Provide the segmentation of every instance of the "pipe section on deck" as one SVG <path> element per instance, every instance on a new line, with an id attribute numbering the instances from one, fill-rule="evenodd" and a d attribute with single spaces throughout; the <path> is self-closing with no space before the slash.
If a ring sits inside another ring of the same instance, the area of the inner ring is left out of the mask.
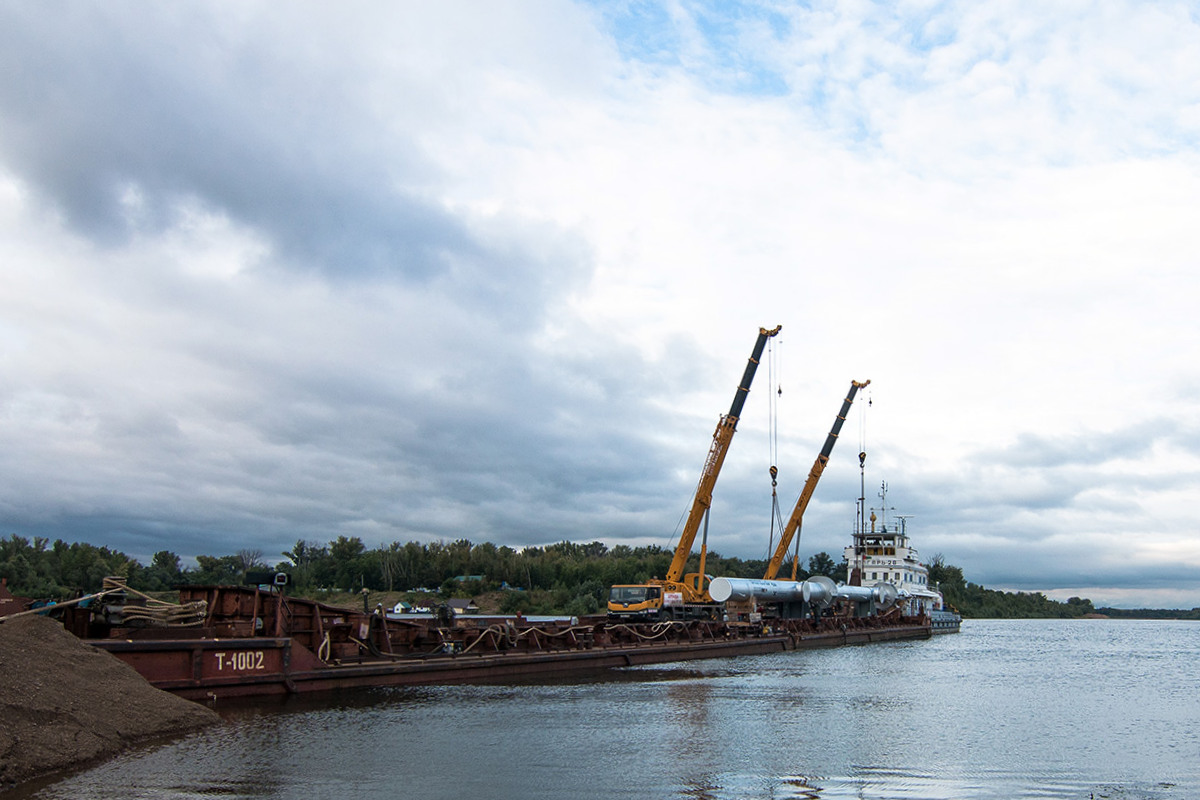
<path id="1" fill-rule="evenodd" d="M 815 576 L 802 582 L 760 579 L 718 577 L 713 579 L 709 586 L 710 597 L 717 602 L 756 600 L 760 602 L 794 602 L 803 601 L 815 606 L 828 607 L 836 598 L 843 598 L 858 602 L 873 602 L 882 607 L 890 606 L 898 600 L 899 592 L 892 584 L 881 583 L 871 587 L 836 584 L 826 576 Z"/>
<path id="2" fill-rule="evenodd" d="M 725 602 L 729 600 L 744 601 L 752 598 L 766 602 L 780 602 L 799 601 L 803 599 L 802 582 L 718 577 L 712 580 L 709 586 L 710 596 L 717 602 Z"/>

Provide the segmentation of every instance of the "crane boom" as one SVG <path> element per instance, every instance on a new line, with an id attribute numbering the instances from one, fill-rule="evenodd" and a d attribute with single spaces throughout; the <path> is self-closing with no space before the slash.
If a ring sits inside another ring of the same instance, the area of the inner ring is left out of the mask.
<path id="1" fill-rule="evenodd" d="M 790 546 L 794 536 L 799 529 L 802 517 L 828 461 L 841 429 L 858 390 L 868 385 L 870 381 L 861 382 L 852 381 L 850 388 L 821 451 L 813 465 L 790 518 L 783 531 L 778 545 L 764 575 L 765 580 L 774 580 Z"/>
<path id="2" fill-rule="evenodd" d="M 666 574 L 666 582 L 677 583 L 682 579 L 685 566 L 705 514 L 711 505 L 713 491 L 747 397 L 767 340 L 780 332 L 782 325 L 770 330 L 761 327 L 756 342 L 728 413 L 720 418 L 704 465 L 691 509 L 671 564 Z"/>
<path id="3" fill-rule="evenodd" d="M 643 583 L 613 585 L 609 591 L 608 613 L 610 619 L 632 620 L 641 619 L 654 620 L 701 617 L 716 618 L 720 607 L 711 600 L 706 583 L 705 566 L 707 531 L 707 512 L 711 506 L 714 487 L 729 447 L 767 340 L 780 332 L 782 325 L 771 330 L 760 328 L 757 340 L 728 413 L 720 418 L 703 468 L 690 511 L 665 579 L 654 578 Z M 702 523 L 705 527 L 705 541 L 701 548 L 699 571 L 685 575 L 684 570 Z"/>

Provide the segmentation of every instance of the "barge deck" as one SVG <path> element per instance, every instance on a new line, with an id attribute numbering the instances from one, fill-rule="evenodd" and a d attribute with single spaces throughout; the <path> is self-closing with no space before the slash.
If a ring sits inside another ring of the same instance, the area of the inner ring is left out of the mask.
<path id="1" fill-rule="evenodd" d="M 569 676 L 640 665 L 931 637 L 929 618 L 828 618 L 820 621 L 776 619 L 751 624 L 706 620 L 673 621 L 650 624 L 611 623 L 604 617 L 532 622 L 518 618 L 462 616 L 452 620 L 404 620 L 381 613 L 356 612 L 249 587 L 183 587 L 180 601 L 205 608 L 203 620 L 193 627 L 128 626 L 124 617 L 137 617 L 118 603 L 106 607 L 107 624 L 76 631 L 90 644 L 125 661 L 156 687 L 193 700 L 335 691 L 344 688 L 427 684 L 506 682 Z"/>

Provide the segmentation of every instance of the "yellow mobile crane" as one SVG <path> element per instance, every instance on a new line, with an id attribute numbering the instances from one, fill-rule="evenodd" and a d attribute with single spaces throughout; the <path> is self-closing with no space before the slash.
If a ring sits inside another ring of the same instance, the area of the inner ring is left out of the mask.
<path id="1" fill-rule="evenodd" d="M 870 383 L 870 380 L 861 383 L 853 381 L 825 443 L 812 468 L 789 520 L 783 531 L 778 545 L 764 575 L 765 580 L 774 580 L 783 561 L 794 536 L 800 528 L 801 520 L 817 484 L 824 470 L 857 391 Z M 793 559 L 792 580 L 796 579 L 797 562 Z"/>
<path id="2" fill-rule="evenodd" d="M 728 450 L 766 342 L 780 332 L 781 325 L 771 330 L 760 328 L 759 334 L 728 414 L 720 418 L 702 472 L 691 509 L 665 579 L 653 579 L 644 584 L 612 586 L 607 610 L 610 618 L 627 619 L 653 619 L 715 615 L 718 607 L 709 596 L 705 572 L 706 538 L 701 547 L 699 572 L 683 575 L 684 569 L 702 521 L 706 523 L 716 481 Z"/>

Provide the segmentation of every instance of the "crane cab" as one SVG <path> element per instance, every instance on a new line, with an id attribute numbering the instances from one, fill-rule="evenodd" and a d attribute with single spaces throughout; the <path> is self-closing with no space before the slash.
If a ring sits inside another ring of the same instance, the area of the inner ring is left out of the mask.
<path id="1" fill-rule="evenodd" d="M 661 586 L 644 585 L 615 585 L 611 588 L 608 606 L 608 614 L 610 618 L 628 620 L 659 619 L 663 606 L 663 595 Z"/>

